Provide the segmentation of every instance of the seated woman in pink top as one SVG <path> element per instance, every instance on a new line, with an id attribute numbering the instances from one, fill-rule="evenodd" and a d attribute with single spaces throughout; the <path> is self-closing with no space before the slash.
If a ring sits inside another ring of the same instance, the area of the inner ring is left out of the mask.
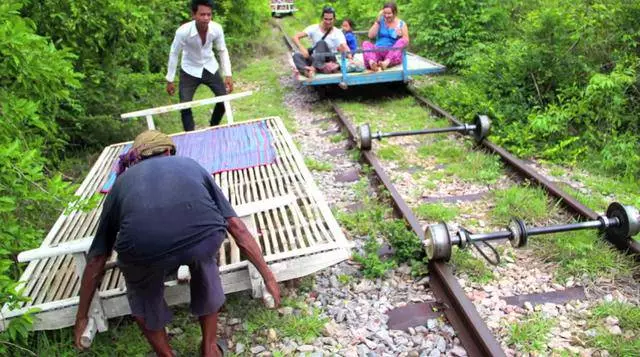
<path id="1" fill-rule="evenodd" d="M 402 63 L 402 48 L 406 47 L 409 43 L 408 27 L 403 21 L 397 18 L 397 5 L 393 2 L 387 2 L 383 6 L 376 21 L 371 27 L 368 32 L 368 36 L 371 40 L 376 39 L 375 45 L 368 41 L 363 42 L 362 47 L 364 51 L 364 61 L 367 68 L 376 71 L 382 70 Z M 368 50 L 375 49 L 388 48 L 388 51 L 365 52 Z"/>

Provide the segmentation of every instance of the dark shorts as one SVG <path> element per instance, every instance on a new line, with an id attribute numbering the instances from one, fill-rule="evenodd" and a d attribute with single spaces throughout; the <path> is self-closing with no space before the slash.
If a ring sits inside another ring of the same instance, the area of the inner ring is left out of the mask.
<path id="1" fill-rule="evenodd" d="M 175 273 L 180 265 L 188 265 L 191 273 L 190 290 L 191 301 L 190 306 L 193 315 L 202 316 L 217 312 L 225 301 L 225 297 L 216 260 L 216 255 L 225 237 L 225 232 L 217 232 L 215 235 L 202 241 L 171 256 L 148 265 L 131 265 L 119 261 L 118 265 L 124 276 L 127 289 L 127 296 L 130 306 L 132 315 L 143 318 L 147 329 L 152 330 L 162 330 L 167 323 L 171 321 L 173 315 L 164 298 L 164 282 L 167 276 Z"/>

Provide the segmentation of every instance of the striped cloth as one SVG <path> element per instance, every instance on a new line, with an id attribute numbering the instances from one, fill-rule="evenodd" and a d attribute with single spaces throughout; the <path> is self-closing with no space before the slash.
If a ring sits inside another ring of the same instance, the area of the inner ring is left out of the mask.
<path id="1" fill-rule="evenodd" d="M 276 153 L 272 141 L 272 137 L 265 121 L 248 123 L 192 133 L 181 134 L 172 137 L 177 149 L 176 155 L 190 157 L 202 165 L 205 169 L 213 174 L 271 164 L 276 160 Z M 119 165 L 117 161 L 100 191 L 102 193 L 108 193 L 115 182 L 117 177 L 115 168 Z M 131 147 L 131 143 L 122 148 L 120 155 L 126 153 Z"/>

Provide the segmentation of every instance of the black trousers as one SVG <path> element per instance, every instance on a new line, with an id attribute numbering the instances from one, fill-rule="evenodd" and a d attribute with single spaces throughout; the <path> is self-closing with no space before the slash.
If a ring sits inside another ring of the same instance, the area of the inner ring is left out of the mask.
<path id="1" fill-rule="evenodd" d="M 227 93 L 224 83 L 218 71 L 214 74 L 212 74 L 205 69 L 203 71 L 202 78 L 195 77 L 188 74 L 181 69 L 180 71 L 179 94 L 180 102 L 185 102 L 192 101 L 197 88 L 201 84 L 207 85 L 213 92 L 217 96 L 226 95 Z M 183 124 L 184 131 L 190 131 L 194 130 L 195 126 L 191 109 L 181 110 L 181 117 Z M 210 125 L 215 126 L 219 124 L 225 112 L 224 103 L 216 103 L 215 107 L 210 120 Z"/>
<path id="2" fill-rule="evenodd" d="M 312 66 L 318 69 L 322 68 L 326 62 L 333 61 L 335 57 L 329 53 L 331 52 L 330 48 L 324 40 L 320 40 L 316 45 L 315 48 L 309 58 L 304 58 L 302 54 L 298 53 L 293 53 L 293 61 L 296 67 L 299 72 L 304 73 L 306 66 Z"/>

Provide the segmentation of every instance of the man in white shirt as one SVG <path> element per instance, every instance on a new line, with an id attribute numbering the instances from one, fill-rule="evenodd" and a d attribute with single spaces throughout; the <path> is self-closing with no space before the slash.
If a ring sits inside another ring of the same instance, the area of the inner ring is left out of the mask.
<path id="1" fill-rule="evenodd" d="M 224 38 L 223 30 L 220 24 L 211 21 L 213 4 L 211 0 L 192 0 L 191 5 L 193 21 L 184 24 L 177 29 L 171 48 L 168 64 L 168 71 L 166 77 L 167 83 L 166 90 L 169 95 L 173 95 L 175 91 L 174 79 L 178 62 L 178 55 L 182 50 L 182 57 L 179 81 L 179 92 L 180 102 L 187 102 L 192 100 L 197 87 L 201 84 L 205 84 L 218 96 L 232 92 L 233 86 L 230 61 Z M 195 125 L 191 109 L 183 109 L 181 115 L 184 131 L 194 131 Z M 219 124 L 225 112 L 223 103 L 217 103 L 211 117 L 210 125 L 214 126 Z M 220 65 L 212 52 L 213 47 L 217 51 L 220 61 Z M 225 78 L 223 82 L 220 71 Z"/>
<path id="2" fill-rule="evenodd" d="M 349 49 L 347 45 L 345 37 L 342 31 L 333 26 L 336 17 L 334 9 L 329 6 L 325 6 L 322 11 L 322 22 L 319 24 L 310 25 L 302 32 L 297 33 L 293 38 L 293 41 L 297 46 L 300 52 L 293 55 L 293 61 L 298 71 L 309 78 L 312 78 L 317 70 L 330 73 L 340 68 L 335 62 L 336 60 L 334 53 L 338 51 L 348 53 Z M 314 45 L 311 49 L 307 49 L 301 44 L 300 39 L 305 37 L 309 37 Z M 325 70 L 329 66 L 331 70 Z"/>

